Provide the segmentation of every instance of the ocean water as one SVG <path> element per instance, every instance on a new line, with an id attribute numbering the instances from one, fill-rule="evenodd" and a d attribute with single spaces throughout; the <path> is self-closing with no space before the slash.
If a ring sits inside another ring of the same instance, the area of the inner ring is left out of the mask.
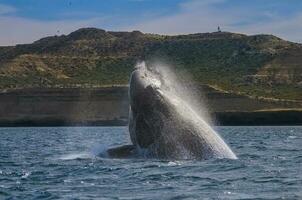
<path id="1" fill-rule="evenodd" d="M 302 127 L 219 127 L 215 128 L 223 137 L 238 156 L 239 160 L 218 159 L 199 161 L 194 160 L 170 161 L 151 159 L 119 159 L 101 158 L 96 156 L 111 146 L 116 146 L 129 143 L 127 127 L 52 127 L 50 128 L 0 128 L 0 199 L 302 199 Z"/>

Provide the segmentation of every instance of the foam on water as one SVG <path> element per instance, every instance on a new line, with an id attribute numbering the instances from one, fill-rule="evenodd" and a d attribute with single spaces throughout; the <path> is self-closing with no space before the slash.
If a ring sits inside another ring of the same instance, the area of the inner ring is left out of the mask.
<path id="1" fill-rule="evenodd" d="M 77 152 L 64 155 L 60 156 L 59 159 L 62 160 L 68 160 L 85 159 L 92 159 L 96 157 L 108 157 L 107 150 L 109 149 L 108 145 L 104 144 L 94 144 L 90 149 L 90 151 L 86 152 Z"/>
<path id="2" fill-rule="evenodd" d="M 58 158 L 61 160 L 71 160 L 82 159 L 86 159 L 93 158 L 93 155 L 88 153 L 73 153 L 69 154 L 63 155 Z"/>
<path id="3" fill-rule="evenodd" d="M 102 144 L 96 144 L 98 145 L 94 145 L 91 150 L 91 154 L 95 156 L 107 157 L 108 156 L 107 153 L 108 147 L 109 149 L 108 145 Z"/>

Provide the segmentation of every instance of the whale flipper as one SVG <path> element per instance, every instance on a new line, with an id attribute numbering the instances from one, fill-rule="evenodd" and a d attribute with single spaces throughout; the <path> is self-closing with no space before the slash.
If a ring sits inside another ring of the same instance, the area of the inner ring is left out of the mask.
<path id="1" fill-rule="evenodd" d="M 134 145 L 123 145 L 125 146 L 121 146 L 108 149 L 107 152 L 106 152 L 109 157 L 114 158 L 126 158 L 133 157 L 138 154 L 137 153 L 136 149 Z"/>

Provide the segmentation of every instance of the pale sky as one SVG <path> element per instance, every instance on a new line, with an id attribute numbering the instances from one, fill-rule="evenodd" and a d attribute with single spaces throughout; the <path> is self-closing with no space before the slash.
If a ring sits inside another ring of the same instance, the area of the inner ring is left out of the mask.
<path id="1" fill-rule="evenodd" d="M 80 28 L 87 27 L 95 27 L 109 30 L 124 31 L 139 30 L 143 32 L 174 35 L 175 34 L 182 34 L 202 32 L 211 32 L 216 31 L 218 26 L 222 27 L 222 31 L 237 32 L 247 34 L 272 34 L 287 40 L 302 43 L 302 0 L 0 0 L 0 46 L 30 43 L 41 38 L 46 36 L 67 34 Z"/>

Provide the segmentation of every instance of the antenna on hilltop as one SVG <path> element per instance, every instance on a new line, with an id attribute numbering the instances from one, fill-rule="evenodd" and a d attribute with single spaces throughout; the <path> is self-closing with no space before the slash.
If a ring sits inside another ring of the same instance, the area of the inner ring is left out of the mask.
<path id="1" fill-rule="evenodd" d="M 220 26 L 218 26 L 218 32 L 221 32 Z"/>

